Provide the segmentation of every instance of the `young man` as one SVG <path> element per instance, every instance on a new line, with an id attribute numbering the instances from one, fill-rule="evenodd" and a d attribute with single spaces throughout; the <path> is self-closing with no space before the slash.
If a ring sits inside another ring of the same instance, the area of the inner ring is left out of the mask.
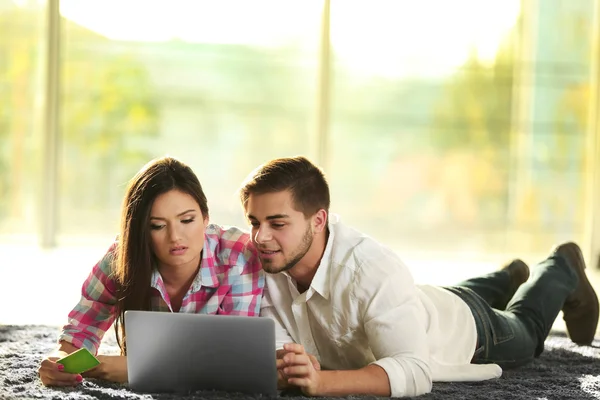
<path id="1" fill-rule="evenodd" d="M 241 189 L 241 201 L 252 227 L 252 235 L 264 269 L 267 273 L 266 293 L 261 306 L 261 314 L 273 318 L 282 329 L 278 334 L 278 346 L 283 345 L 285 355 L 278 362 L 279 373 L 291 385 L 300 387 L 306 395 L 327 396 L 362 394 L 399 397 L 420 395 L 431 391 L 433 381 L 481 380 L 499 377 L 503 368 L 517 366 L 529 361 L 543 352 L 544 342 L 555 319 L 562 309 L 571 340 L 587 345 L 593 341 L 598 319 L 598 299 L 585 274 L 585 265 L 579 248 L 573 242 L 559 246 L 533 270 L 530 280 L 528 267 L 518 259 L 500 271 L 447 288 L 415 285 L 408 269 L 394 253 L 374 240 L 341 223 L 338 217 L 329 214 L 329 188 L 323 173 L 304 157 L 273 159 L 259 168 L 250 176 Z M 308 355 L 314 355 L 323 367 L 313 364 Z"/>

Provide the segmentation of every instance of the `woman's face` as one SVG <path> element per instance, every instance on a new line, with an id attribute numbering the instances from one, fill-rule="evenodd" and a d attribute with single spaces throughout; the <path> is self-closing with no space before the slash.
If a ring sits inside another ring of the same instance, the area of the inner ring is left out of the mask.
<path id="1" fill-rule="evenodd" d="M 150 226 L 152 249 L 158 260 L 160 269 L 172 268 L 177 269 L 194 269 L 198 267 L 204 243 L 204 235 L 208 220 L 202 215 L 199 205 L 191 195 L 177 190 L 172 190 L 157 197 L 152 205 L 150 217 Z"/>

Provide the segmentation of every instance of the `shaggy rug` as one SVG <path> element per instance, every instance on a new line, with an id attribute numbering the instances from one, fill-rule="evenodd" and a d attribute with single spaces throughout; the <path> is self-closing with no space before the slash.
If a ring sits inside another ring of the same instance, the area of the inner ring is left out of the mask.
<path id="1" fill-rule="evenodd" d="M 431 393 L 418 398 L 423 400 L 438 399 L 582 399 L 600 399 L 600 341 L 596 340 L 593 346 L 581 347 L 575 345 L 561 333 L 552 333 L 546 343 L 546 351 L 532 363 L 519 369 L 505 371 L 500 379 L 474 383 L 435 383 Z M 204 391 L 182 396 L 170 394 L 140 394 L 132 392 L 125 386 L 94 380 L 86 380 L 76 388 L 47 388 L 42 386 L 37 375 L 37 370 L 41 357 L 53 349 L 59 328 L 42 326 L 0 326 L 0 399 L 66 399 L 77 400 L 100 399 L 151 399 L 162 400 L 173 399 L 196 400 L 200 399 L 231 400 L 255 398 L 261 397 L 234 393 Z M 117 348 L 111 334 L 107 336 L 100 349 L 105 354 L 116 354 Z M 280 397 L 292 400 L 302 398 L 300 393 L 282 393 Z"/>

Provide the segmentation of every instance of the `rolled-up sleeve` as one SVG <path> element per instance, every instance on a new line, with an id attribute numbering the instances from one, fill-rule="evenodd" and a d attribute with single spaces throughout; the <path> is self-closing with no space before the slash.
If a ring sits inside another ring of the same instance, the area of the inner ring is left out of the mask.
<path id="1" fill-rule="evenodd" d="M 101 260 L 95 265 L 82 286 L 80 300 L 68 316 L 68 323 L 64 325 L 58 341 L 65 341 L 79 348 L 84 347 L 96 355 L 102 338 L 114 321 L 116 308 L 115 283 L 111 276 L 111 267 L 115 254 L 116 244 L 113 244 Z"/>
<path id="2" fill-rule="evenodd" d="M 374 292 L 365 308 L 364 318 L 366 332 L 371 350 L 376 359 L 373 363 L 384 369 L 388 375 L 392 397 L 399 397 L 416 396 L 430 392 L 432 388 L 432 375 L 429 363 L 429 349 L 426 331 L 428 322 L 423 307 L 412 279 L 408 274 L 402 271 L 385 279 Z"/>

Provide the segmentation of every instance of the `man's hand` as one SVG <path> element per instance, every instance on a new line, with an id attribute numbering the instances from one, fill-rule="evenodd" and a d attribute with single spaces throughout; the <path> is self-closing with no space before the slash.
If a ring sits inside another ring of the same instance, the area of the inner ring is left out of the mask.
<path id="1" fill-rule="evenodd" d="M 277 386 L 279 390 L 287 389 L 291 386 L 288 382 L 289 377 L 282 371 L 286 366 L 282 358 L 289 352 L 284 349 L 280 349 L 276 351 L 277 372 L 278 374 Z M 314 355 L 308 354 L 308 356 L 315 370 L 319 371 L 321 368 L 320 363 Z"/>
<path id="2" fill-rule="evenodd" d="M 83 379 L 81 375 L 62 372 L 64 370 L 64 366 L 55 362 L 69 354 L 63 351 L 62 351 L 58 351 L 43 359 L 38 372 L 43 385 L 48 386 L 75 386 L 82 382 Z"/>
<path id="3" fill-rule="evenodd" d="M 287 382 L 288 378 L 283 372 L 284 365 L 283 356 L 287 353 L 284 349 L 280 349 L 276 351 L 277 379 L 277 387 L 280 391 L 286 389 L 290 387 L 289 383 Z"/>
<path id="4" fill-rule="evenodd" d="M 118 383 L 128 383 L 127 360 L 126 356 L 97 355 L 100 364 L 94 368 L 82 374 L 85 378 L 95 378 Z"/>
<path id="5" fill-rule="evenodd" d="M 284 345 L 283 357 L 277 361 L 278 373 L 278 384 L 280 379 L 285 382 L 287 377 L 286 388 L 290 385 L 299 387 L 305 395 L 312 396 L 319 394 L 320 378 L 320 365 L 314 356 L 307 354 L 301 344 L 289 343 Z"/>

